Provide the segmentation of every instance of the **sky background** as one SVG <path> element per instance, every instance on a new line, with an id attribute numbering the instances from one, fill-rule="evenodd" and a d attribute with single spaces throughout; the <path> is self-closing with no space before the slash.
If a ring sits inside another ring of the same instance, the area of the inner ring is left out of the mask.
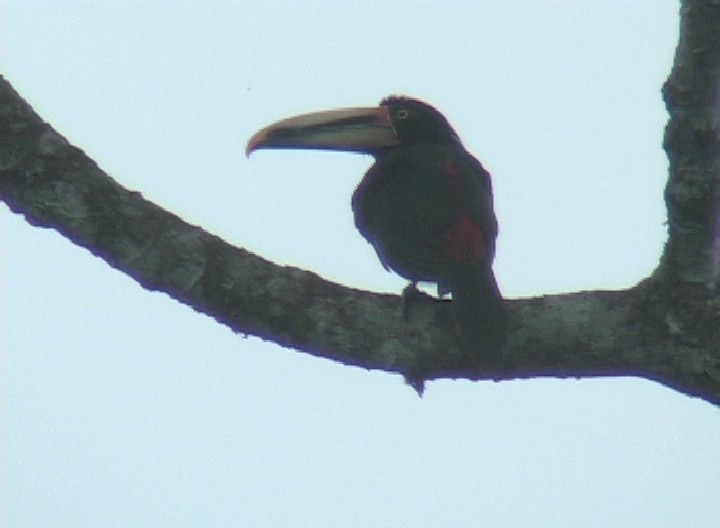
<path id="1" fill-rule="evenodd" d="M 281 264 L 301 267 L 351 287 L 399 293 L 405 282 L 381 268 L 372 249 L 353 228 L 349 199 L 371 159 L 356 154 L 264 151 L 246 161 L 243 145 L 256 129 L 287 115 L 342 106 L 372 105 L 388 94 L 409 94 L 437 105 L 493 176 L 500 233 L 495 270 L 504 296 L 514 298 L 581 290 L 630 288 L 656 266 L 665 239 L 663 189 L 668 164 L 660 145 L 667 115 L 659 95 L 677 43 L 678 3 L 672 0 L 407 2 L 49 2 L 5 0 L 0 5 L 0 70 L 35 110 L 121 184 L 228 241 Z M 716 527 L 720 514 L 720 410 L 642 379 L 559 380 L 545 379 L 505 382 L 435 381 L 421 399 L 395 375 L 342 366 L 239 335 L 160 293 L 152 293 L 54 232 L 35 228 L 0 204 L 1 518 L 2 527 L 288 527 L 609 527 Z"/>

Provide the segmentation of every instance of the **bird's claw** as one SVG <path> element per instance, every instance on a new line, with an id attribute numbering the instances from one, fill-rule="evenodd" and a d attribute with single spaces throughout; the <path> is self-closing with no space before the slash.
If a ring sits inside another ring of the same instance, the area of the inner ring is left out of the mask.
<path id="1" fill-rule="evenodd" d="M 432 300 L 432 297 L 421 291 L 417 287 L 417 282 L 411 282 L 403 289 L 402 294 L 403 315 L 405 320 L 409 321 L 410 304 L 419 300 Z"/>

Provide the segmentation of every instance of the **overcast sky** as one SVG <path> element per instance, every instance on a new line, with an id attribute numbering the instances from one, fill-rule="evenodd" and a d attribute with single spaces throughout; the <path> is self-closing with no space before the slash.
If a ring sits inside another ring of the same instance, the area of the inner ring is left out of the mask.
<path id="1" fill-rule="evenodd" d="M 667 116 L 660 95 L 677 41 L 678 5 L 672 0 L 424 2 L 195 2 L 48 2 L 5 0 L 0 7 L 0 70 L 38 112 L 120 183 L 214 234 L 281 264 L 301 267 L 348 286 L 399 293 L 405 282 L 381 268 L 372 249 L 354 229 L 348 200 L 371 159 L 343 153 L 266 151 L 245 160 L 244 143 L 257 128 L 287 115 L 342 106 L 372 105 L 391 92 L 412 95 L 437 105 L 493 176 L 500 230 L 495 270 L 504 296 L 514 298 L 570 291 L 628 288 L 653 271 L 665 240 L 663 189 L 668 164 L 660 145 Z M 2 413 L 2 527 L 406 527 L 716 527 L 720 516 L 720 411 L 710 405 L 641 379 L 553 380 L 502 382 L 439 381 L 430 383 L 422 400 L 397 376 L 338 365 L 236 334 L 160 293 L 152 293 L 52 231 L 33 228 L 0 203 L 0 322 Z"/>

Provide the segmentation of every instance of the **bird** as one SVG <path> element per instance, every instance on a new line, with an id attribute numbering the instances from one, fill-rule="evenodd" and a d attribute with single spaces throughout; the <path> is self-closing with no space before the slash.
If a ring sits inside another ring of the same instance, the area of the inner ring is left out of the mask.
<path id="1" fill-rule="evenodd" d="M 501 359 L 507 336 L 507 326 L 503 300 L 492 268 L 499 225 L 494 210 L 491 176 L 480 161 L 467 151 L 455 130 L 436 108 L 416 98 L 396 95 L 384 98 L 378 106 L 343 108 L 304 114 L 282 119 L 258 130 L 247 143 L 246 156 L 259 149 L 308 149 L 331 150 L 368 154 L 375 160 L 355 189 L 351 201 L 355 225 L 363 237 L 373 246 L 382 265 L 411 282 L 406 292 L 419 282 L 436 283 L 439 298 L 451 294 L 456 333 L 461 352 L 486 363 L 496 363 Z"/>

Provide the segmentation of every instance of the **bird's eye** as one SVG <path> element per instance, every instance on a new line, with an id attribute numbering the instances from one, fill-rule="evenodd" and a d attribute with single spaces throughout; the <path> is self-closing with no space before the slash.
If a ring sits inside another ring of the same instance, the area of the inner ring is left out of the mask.
<path id="1" fill-rule="evenodd" d="M 396 111 L 396 117 L 399 119 L 407 119 L 409 115 L 409 113 L 407 110 L 403 109 Z"/>

